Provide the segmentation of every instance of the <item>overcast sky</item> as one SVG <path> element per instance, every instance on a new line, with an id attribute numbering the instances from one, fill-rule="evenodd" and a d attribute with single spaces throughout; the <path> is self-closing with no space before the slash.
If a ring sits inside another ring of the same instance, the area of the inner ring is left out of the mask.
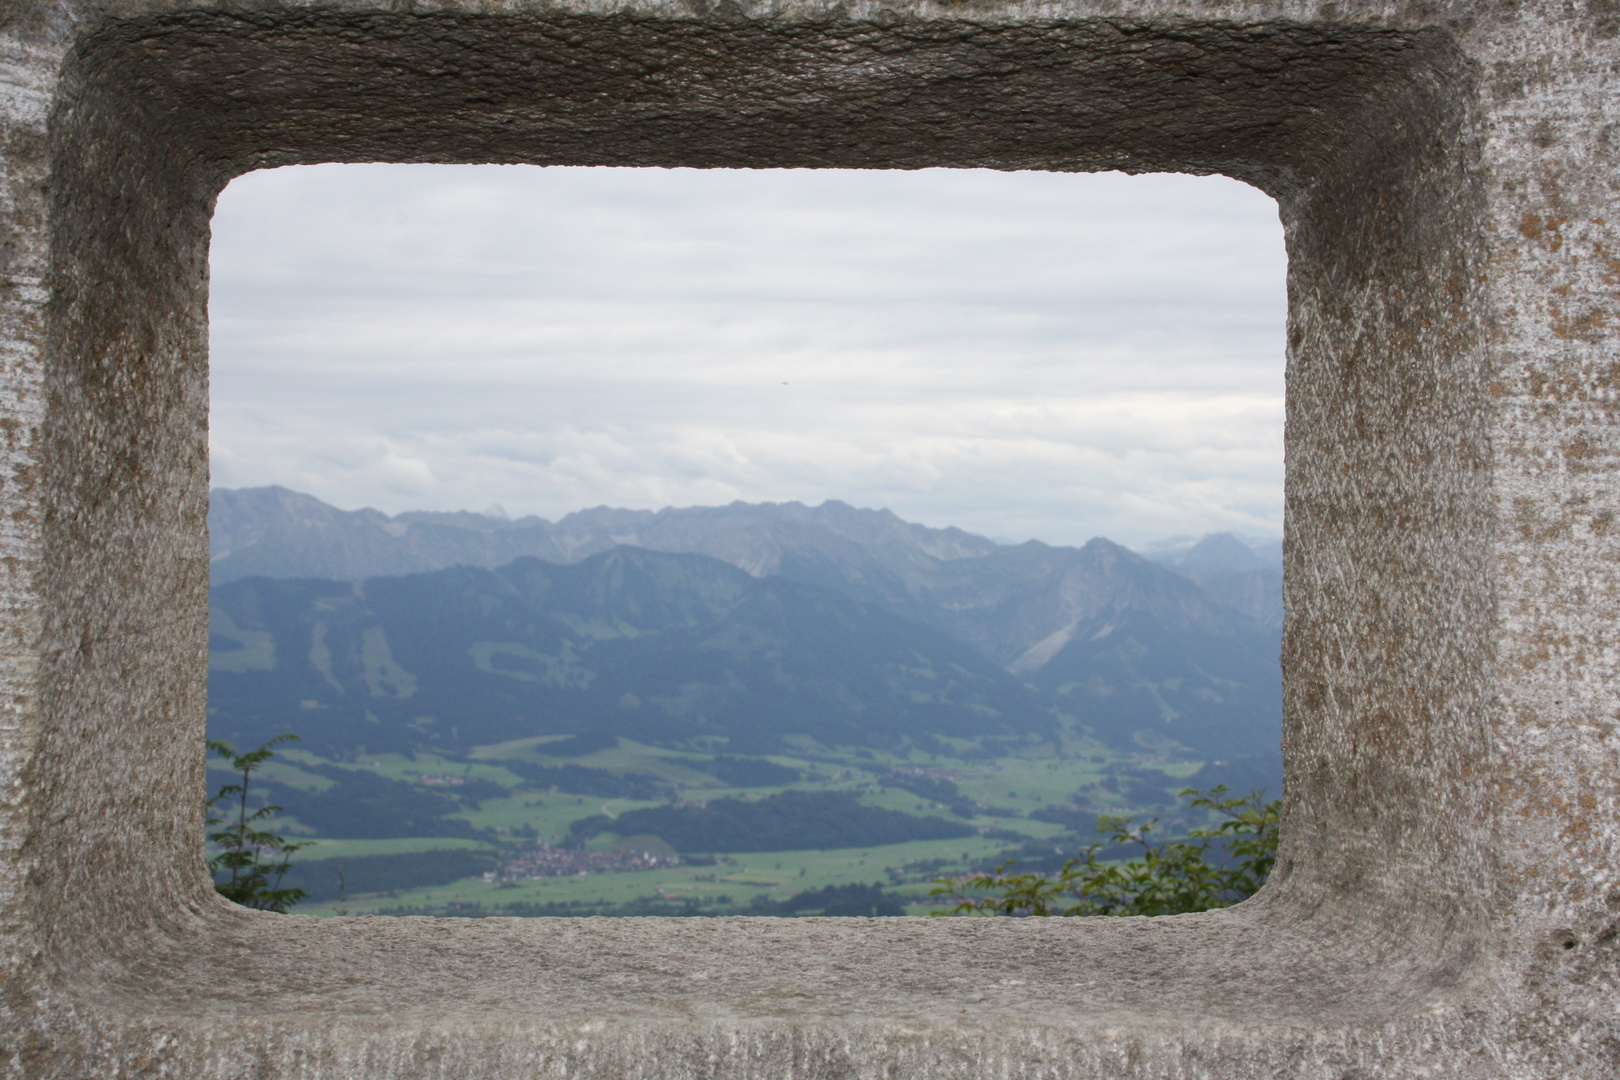
<path id="1" fill-rule="evenodd" d="M 660 507 L 831 498 L 1006 539 L 1077 543 L 1099 534 L 1127 543 L 1218 530 L 1277 536 L 1281 522 L 1285 255 L 1274 202 L 1228 178 L 982 172 L 746 171 L 331 165 L 256 172 L 233 182 L 218 201 L 212 260 L 212 484 L 229 488 L 281 483 L 348 509 L 486 509 L 554 518 L 586 506 Z"/>

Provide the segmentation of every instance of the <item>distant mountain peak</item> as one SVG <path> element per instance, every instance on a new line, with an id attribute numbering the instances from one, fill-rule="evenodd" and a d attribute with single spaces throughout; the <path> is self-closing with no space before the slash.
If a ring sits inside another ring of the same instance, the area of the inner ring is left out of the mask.
<path id="1" fill-rule="evenodd" d="M 1266 567 L 1280 570 L 1280 539 L 1249 535 L 1244 537 L 1227 530 L 1200 536 L 1180 535 L 1149 542 L 1130 545 L 1132 549 L 1142 556 L 1160 564 L 1176 568 L 1186 567 L 1189 557 L 1194 564 L 1224 551 L 1231 559 L 1245 560 L 1251 555 L 1259 562 L 1247 569 Z"/>
<path id="2" fill-rule="evenodd" d="M 1206 534 L 1191 548 L 1179 557 L 1174 564 L 1177 568 L 1202 573 L 1227 572 L 1240 572 L 1266 568 L 1266 563 L 1247 545 L 1230 532 Z"/>
<path id="3" fill-rule="evenodd" d="M 1142 546 L 1141 552 L 1151 560 L 1174 571 L 1196 584 L 1221 604 L 1250 615 L 1268 626 L 1280 628 L 1283 619 L 1281 545 L 1278 540 L 1266 541 L 1247 540 L 1229 532 L 1207 534 L 1196 541 L 1185 538 Z"/>

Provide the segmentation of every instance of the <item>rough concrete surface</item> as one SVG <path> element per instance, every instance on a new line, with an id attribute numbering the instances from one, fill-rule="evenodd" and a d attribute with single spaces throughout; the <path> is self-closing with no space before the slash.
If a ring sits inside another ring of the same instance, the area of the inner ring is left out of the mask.
<path id="1" fill-rule="evenodd" d="M 0 904 L 0 1071 L 12 1077 L 930 1077 L 1613 1077 L 1620 1074 L 1620 425 L 1619 9 L 1613 0 L 1253 0 L 841 0 L 443 0 L 6 0 L 0 14 Z M 1284 838 L 1278 873 L 1259 897 L 1231 911 L 1156 920 L 322 920 L 236 910 L 212 893 L 200 857 L 206 640 L 207 250 L 213 199 L 228 179 L 254 168 L 319 160 L 1225 172 L 1277 198 L 1289 249 Z"/>

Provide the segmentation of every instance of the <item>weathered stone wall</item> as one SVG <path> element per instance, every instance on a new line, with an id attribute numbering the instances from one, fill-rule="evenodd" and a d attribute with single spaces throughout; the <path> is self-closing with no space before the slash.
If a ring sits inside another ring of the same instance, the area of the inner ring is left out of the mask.
<path id="1" fill-rule="evenodd" d="M 0 72 L 0 865 L 0 1067 L 17 1076 L 1248 1077 L 1604 1077 L 1620 1074 L 1620 552 L 1617 147 L 1620 14 L 1608 5 L 1191 2 L 635 3 L 94 3 L 24 0 L 5 6 Z M 1260 897 L 1229 911 L 1157 920 L 326 920 L 245 912 L 214 896 L 200 861 L 206 642 L 207 243 L 214 196 L 231 177 L 254 168 L 319 160 L 1225 172 L 1277 198 L 1289 246 L 1284 845 L 1277 875 Z"/>

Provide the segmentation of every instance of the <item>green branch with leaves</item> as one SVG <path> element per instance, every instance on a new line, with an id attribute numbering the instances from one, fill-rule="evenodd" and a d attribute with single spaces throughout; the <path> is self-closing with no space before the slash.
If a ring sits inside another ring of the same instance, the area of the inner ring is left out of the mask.
<path id="1" fill-rule="evenodd" d="M 1263 791 L 1232 797 L 1223 784 L 1204 792 L 1189 788 L 1177 793 L 1193 808 L 1202 809 L 1222 819 L 1216 825 L 1192 829 L 1182 839 L 1158 840 L 1154 835 L 1157 818 L 1138 824 L 1134 817 L 1099 815 L 1096 840 L 1063 866 L 1056 879 L 1033 873 L 1010 873 L 1011 859 L 988 872 L 937 880 L 929 896 L 942 897 L 952 906 L 933 914 L 1030 916 L 1163 915 L 1203 911 L 1233 905 L 1256 893 L 1270 875 L 1276 859 L 1282 801 L 1265 802 Z M 1101 851 L 1120 845 L 1140 846 L 1142 854 L 1122 862 L 1101 860 Z"/>
<path id="2" fill-rule="evenodd" d="M 312 844 L 292 842 L 262 827 L 260 823 L 280 812 L 281 807 L 268 804 L 249 811 L 249 791 L 252 775 L 274 755 L 274 747 L 297 740 L 298 736 L 288 733 L 276 736 L 250 752 L 240 753 L 224 740 L 207 740 L 207 751 L 228 760 L 232 771 L 241 775 L 241 782 L 223 785 L 206 803 L 208 840 L 219 850 L 208 859 L 208 868 L 215 881 L 216 891 L 233 902 L 255 909 L 284 913 L 307 894 L 299 888 L 281 888 L 281 881 L 290 866 L 290 855 Z M 231 816 L 218 816 L 213 811 L 222 805 L 234 807 L 235 824 L 227 824 Z"/>

